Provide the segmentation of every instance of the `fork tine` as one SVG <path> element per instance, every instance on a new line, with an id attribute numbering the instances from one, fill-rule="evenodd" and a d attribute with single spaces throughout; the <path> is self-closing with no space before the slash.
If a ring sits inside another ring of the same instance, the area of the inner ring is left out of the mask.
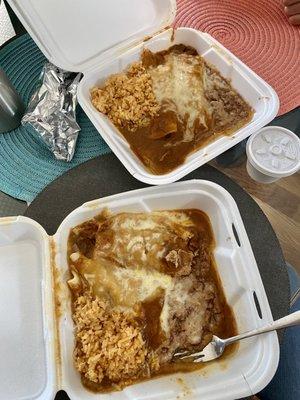
<path id="1" fill-rule="evenodd" d="M 184 351 L 179 351 L 173 354 L 173 359 L 174 357 L 176 358 L 185 356 L 190 354 L 192 353 L 186 350 Z"/>
<path id="2" fill-rule="evenodd" d="M 191 353 L 187 351 L 182 351 L 184 352 L 178 352 L 173 355 L 173 358 L 182 360 L 186 360 L 191 359 L 191 361 L 195 361 L 196 358 L 200 358 L 204 357 L 204 355 L 203 351 L 195 353 Z"/>
<path id="3" fill-rule="evenodd" d="M 217 358 L 223 353 L 224 347 L 220 350 L 222 351 L 217 352 L 215 347 L 216 343 L 216 337 L 214 337 L 212 341 L 205 346 L 202 350 L 202 351 L 194 353 L 188 352 L 178 352 L 174 354 L 175 360 L 181 360 L 195 362 L 195 363 L 200 362 L 205 362 L 210 361 Z"/>

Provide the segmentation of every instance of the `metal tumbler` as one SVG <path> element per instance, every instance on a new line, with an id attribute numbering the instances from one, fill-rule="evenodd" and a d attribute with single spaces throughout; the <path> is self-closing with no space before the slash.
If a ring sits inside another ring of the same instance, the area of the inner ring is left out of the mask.
<path id="1" fill-rule="evenodd" d="M 25 108 L 21 98 L 15 89 L 5 73 L 1 68 L 0 70 L 0 133 L 8 132 L 16 128 L 20 125 L 22 117 L 25 111 Z"/>

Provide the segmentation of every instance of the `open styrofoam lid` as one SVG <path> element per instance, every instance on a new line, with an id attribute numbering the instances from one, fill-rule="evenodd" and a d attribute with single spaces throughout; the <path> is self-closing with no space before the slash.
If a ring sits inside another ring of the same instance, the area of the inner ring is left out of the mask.
<path id="1" fill-rule="evenodd" d="M 171 24 L 175 16 L 176 0 L 91 0 L 87 1 L 77 0 L 21 0 L 8 0 L 10 4 L 26 28 L 47 58 L 56 65 L 67 70 L 84 72 L 108 56 L 141 40 L 146 36 L 155 33 Z"/>
<path id="2" fill-rule="evenodd" d="M 47 312 L 47 298 L 45 284 L 45 264 L 47 257 L 47 250 L 46 233 L 37 223 L 24 217 L 0 219 L 0 356 L 0 399 L 11 400 L 47 400 L 52 398 L 55 390 L 55 368 L 53 351 L 51 323 L 46 323 L 52 319 L 51 314 Z"/>

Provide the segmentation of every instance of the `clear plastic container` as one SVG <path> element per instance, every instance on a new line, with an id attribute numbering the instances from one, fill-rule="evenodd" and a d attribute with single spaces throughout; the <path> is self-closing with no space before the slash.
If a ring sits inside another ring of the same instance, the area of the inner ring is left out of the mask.
<path id="1" fill-rule="evenodd" d="M 156 185 L 170 183 L 176 181 L 238 143 L 270 122 L 277 114 L 279 106 L 278 96 L 272 88 L 228 50 L 208 34 L 190 28 L 180 28 L 174 32 L 169 27 L 175 18 L 176 0 L 121 0 L 100 1 L 90 0 L 87 6 L 83 1 L 36 0 L 8 1 L 47 58 L 58 66 L 71 71 L 81 71 L 85 75 L 78 88 L 78 101 L 95 127 L 127 170 L 137 179 L 148 184 Z M 177 43 L 193 46 L 209 62 L 217 68 L 223 76 L 231 80 L 233 86 L 255 110 L 253 118 L 248 124 L 230 136 L 221 137 L 187 157 L 184 163 L 168 174 L 156 175 L 150 173 L 132 151 L 126 141 L 110 121 L 93 107 L 90 97 L 90 88 L 102 83 L 111 74 L 124 70 L 128 64 L 138 59 L 142 49 L 146 47 L 154 51 L 161 51 Z"/>
<path id="2" fill-rule="evenodd" d="M 96 398 L 100 400 L 167 400 L 182 399 L 231 400 L 252 395 L 265 387 L 274 375 L 279 361 L 279 347 L 276 331 L 240 342 L 238 349 L 228 357 L 214 361 L 198 371 L 164 376 L 128 387 L 122 391 L 108 394 L 93 394 L 82 386 L 79 375 L 73 365 L 74 339 L 70 295 L 66 282 L 68 278 L 67 251 L 67 240 L 71 228 L 80 223 L 93 217 L 107 207 L 113 212 L 144 212 L 163 209 L 188 208 L 198 208 L 207 213 L 211 221 L 216 243 L 214 256 L 227 300 L 234 312 L 239 332 L 259 327 L 272 321 L 272 315 L 252 250 L 236 203 L 228 192 L 218 185 L 208 181 L 192 180 L 159 187 L 152 187 L 120 194 L 86 203 L 69 214 L 62 223 L 54 237 L 49 237 L 39 224 L 25 217 L 7 218 L 0 219 L 0 319 L 1 323 L 0 336 L 1 347 L 0 370 L 0 398 L 7 400 L 49 400 L 54 398 L 56 391 L 64 389 L 72 400 L 91 400 Z M 253 298 L 255 292 L 263 315 L 261 319 Z"/>

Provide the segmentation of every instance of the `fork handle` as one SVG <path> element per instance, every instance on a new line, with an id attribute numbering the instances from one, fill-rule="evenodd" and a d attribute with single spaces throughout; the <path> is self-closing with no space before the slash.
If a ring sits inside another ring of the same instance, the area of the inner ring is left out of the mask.
<path id="1" fill-rule="evenodd" d="M 244 334 L 237 335 L 227 339 L 223 339 L 223 341 L 225 345 L 226 346 L 239 340 L 247 338 L 264 333 L 287 327 L 292 326 L 299 324 L 300 324 L 300 311 L 296 311 L 296 312 L 277 320 L 262 327 L 243 333 Z"/>

